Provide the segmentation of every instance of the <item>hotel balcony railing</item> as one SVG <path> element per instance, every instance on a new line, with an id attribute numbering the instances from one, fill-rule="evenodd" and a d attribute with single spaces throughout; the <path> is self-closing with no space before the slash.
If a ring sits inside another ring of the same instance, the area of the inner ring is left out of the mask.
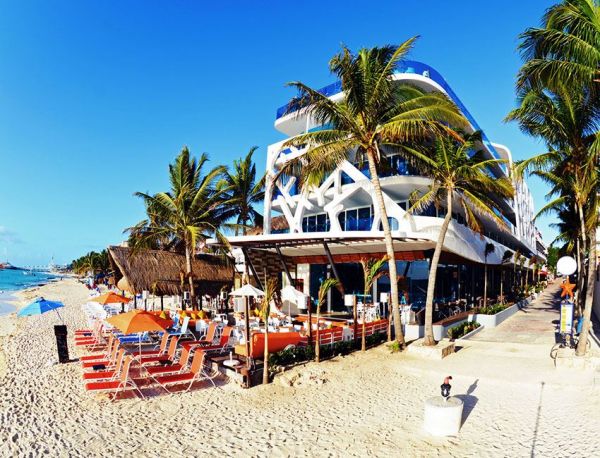
<path id="1" fill-rule="evenodd" d="M 396 176 L 410 176 L 419 175 L 419 173 L 415 168 L 411 166 L 403 159 L 396 156 L 392 156 L 390 157 L 383 157 L 380 165 L 379 176 L 381 178 Z M 371 179 L 371 177 L 367 162 L 366 161 L 362 163 L 356 162 L 352 163 L 359 171 L 365 175 L 366 179 Z M 342 173 L 341 181 L 342 185 L 349 184 L 354 182 L 347 174 Z"/>
<path id="2" fill-rule="evenodd" d="M 458 107 L 470 123 L 475 130 L 482 131 L 482 142 L 494 158 L 501 159 L 501 157 L 489 140 L 476 121 L 456 94 L 437 70 L 421 62 L 415 61 L 407 60 L 400 63 L 395 73 L 414 74 L 419 74 L 430 79 L 441 86 Z M 276 113 L 276 120 L 304 107 L 294 98 L 291 102 L 279 108 Z M 328 97 L 336 94 L 342 91 L 341 82 L 337 81 L 319 90 L 320 93 Z M 500 166 L 506 174 L 508 169 L 505 164 L 500 164 Z"/>

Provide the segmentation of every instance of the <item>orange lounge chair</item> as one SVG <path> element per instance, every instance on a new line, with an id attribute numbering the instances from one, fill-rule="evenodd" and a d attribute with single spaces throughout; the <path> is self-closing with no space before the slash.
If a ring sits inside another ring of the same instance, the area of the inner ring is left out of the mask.
<path id="1" fill-rule="evenodd" d="M 204 369 L 206 352 L 199 350 L 196 351 L 192 360 L 191 366 L 189 371 L 180 373 L 156 377 L 153 378 L 158 384 L 168 392 L 172 392 L 166 387 L 169 385 L 184 383 L 189 382 L 189 384 L 185 391 L 187 392 L 192 386 L 194 382 L 207 379 L 216 387 L 214 381 L 212 380 L 216 375 L 212 377 L 207 374 Z"/>
<path id="2" fill-rule="evenodd" d="M 183 342 L 181 347 L 189 349 L 196 348 L 200 349 L 204 351 L 208 351 L 227 348 L 231 334 L 234 328 L 230 326 L 226 326 L 223 331 L 219 340 L 218 344 L 213 345 L 207 340 L 202 340 Z"/>
<path id="3" fill-rule="evenodd" d="M 148 373 L 153 376 L 157 374 L 163 374 L 175 372 L 180 372 L 186 368 L 188 364 L 191 354 L 193 350 L 187 348 L 183 348 L 181 352 L 178 360 L 176 363 L 165 365 L 150 366 L 145 368 Z"/>
<path id="4" fill-rule="evenodd" d="M 119 392 L 124 390 L 128 387 L 131 387 L 140 394 L 143 399 L 145 397 L 137 385 L 129 376 L 130 368 L 133 358 L 131 355 L 127 355 L 123 360 L 120 373 L 115 373 L 111 379 L 106 381 L 99 381 L 86 383 L 84 388 L 88 391 L 113 391 L 111 400 L 114 400 Z"/>
<path id="5" fill-rule="evenodd" d="M 115 338 L 115 343 L 114 343 L 110 354 L 107 358 L 101 359 L 88 360 L 82 361 L 82 368 L 91 368 L 95 366 L 99 366 L 102 365 L 108 367 L 115 364 L 119 349 L 118 341 Z"/>
<path id="6" fill-rule="evenodd" d="M 79 361 L 91 361 L 101 359 L 108 359 L 112 352 L 114 345 L 118 345 L 118 342 L 115 338 L 113 334 L 111 333 L 108 338 L 108 341 L 104 353 L 98 353 L 89 355 L 81 356 Z"/>
<path id="7" fill-rule="evenodd" d="M 176 353 L 179 337 L 175 336 L 171 340 L 168 346 L 168 350 L 166 354 L 144 355 L 143 352 L 140 358 L 136 354 L 136 358 L 140 361 L 141 364 L 162 363 L 166 362 L 173 361 Z"/>
<path id="8" fill-rule="evenodd" d="M 117 354 L 116 361 L 113 370 L 108 367 L 104 370 L 85 372 L 82 374 L 82 378 L 85 380 L 111 379 L 115 374 L 115 373 L 119 373 L 122 366 L 122 363 L 125 356 L 125 349 L 120 349 Z"/>
<path id="9" fill-rule="evenodd" d="M 216 337 L 217 325 L 215 322 L 211 322 L 205 335 L 195 342 L 198 344 L 205 344 L 209 345 L 212 344 Z"/>

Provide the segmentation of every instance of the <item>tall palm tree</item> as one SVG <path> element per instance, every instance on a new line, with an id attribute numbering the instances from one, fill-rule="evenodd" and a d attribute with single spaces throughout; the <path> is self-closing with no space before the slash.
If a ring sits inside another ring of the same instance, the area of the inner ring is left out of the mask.
<path id="1" fill-rule="evenodd" d="M 501 270 L 500 294 L 500 296 L 502 299 L 502 303 L 505 303 L 504 292 L 505 274 L 505 270 L 504 266 L 512 257 L 513 253 L 509 250 L 505 250 L 505 251 L 502 257 Z"/>
<path id="2" fill-rule="evenodd" d="M 493 196 L 508 198 L 513 196 L 514 190 L 509 178 L 495 178 L 488 174 L 489 168 L 506 161 L 495 159 L 485 159 L 481 151 L 472 153 L 480 136 L 476 134 L 459 141 L 454 138 L 442 137 L 436 139 L 433 151 L 428 154 L 413 148 L 406 148 L 406 153 L 418 160 L 426 175 L 431 177 L 431 183 L 427 191 L 421 195 L 416 190 L 411 197 L 410 213 L 418 213 L 432 205 L 440 207 L 445 200 L 446 213 L 440 229 L 437 241 L 430 265 L 426 302 L 424 345 L 436 345 L 433 335 L 433 306 L 437 269 L 445 238 L 451 219 L 455 202 L 465 215 L 467 224 L 474 230 L 479 232 L 483 231 L 481 216 L 485 216 L 501 228 L 506 228 L 506 224 L 494 211 L 499 211 Z"/>
<path id="3" fill-rule="evenodd" d="M 395 70 L 415 42 L 416 36 L 397 46 L 388 46 L 363 49 L 355 54 L 345 47 L 329 63 L 330 70 L 341 82 L 344 100 L 336 103 L 320 92 L 300 82 L 292 82 L 288 84 L 298 89 L 300 95 L 289 103 L 290 110 L 299 106 L 304 107 L 302 114 L 306 112 L 326 128 L 296 136 L 285 143 L 286 146 L 305 147 L 304 151 L 297 159 L 287 162 L 281 171 L 299 177 L 301 186 L 305 189 L 320 184 L 324 177 L 345 161 L 351 159 L 368 162 L 368 168 L 375 195 L 374 205 L 380 216 L 389 264 L 390 278 L 397 279 L 397 272 L 393 240 L 378 173 L 381 158 L 386 154 L 385 148 L 396 148 L 400 145 L 421 143 L 442 132 L 453 132 L 449 125 L 463 127 L 468 124 L 456 106 L 446 97 L 439 93 L 427 93 L 417 87 L 395 82 L 393 76 Z M 391 301 L 396 340 L 403 346 L 404 342 L 401 326 L 399 310 L 398 284 L 391 280 Z"/>
<path id="4" fill-rule="evenodd" d="M 387 274 L 383 269 L 388 260 L 387 256 L 380 259 L 368 258 L 364 258 L 360 260 L 363 271 L 364 283 L 364 294 L 362 320 L 362 332 L 361 349 L 364 353 L 366 349 L 366 298 L 372 289 L 374 283 L 379 278 Z"/>
<path id="5" fill-rule="evenodd" d="M 263 216 L 255 210 L 254 206 L 263 201 L 264 197 L 264 176 L 257 181 L 256 170 L 256 165 L 253 161 L 253 155 L 258 147 L 253 146 L 245 157 L 233 162 L 233 170 L 224 172 L 224 180 L 230 197 L 229 210 L 232 216 L 236 219 L 235 230 L 235 234 L 238 235 L 241 229 L 243 235 L 246 235 L 249 224 L 262 227 L 263 223 Z"/>
<path id="6" fill-rule="evenodd" d="M 495 245 L 491 243 L 486 243 L 484 250 L 484 292 L 483 303 L 484 307 L 487 306 L 488 276 L 488 266 L 487 259 L 489 255 L 495 251 Z"/>
<path id="7" fill-rule="evenodd" d="M 219 229 L 225 222 L 228 202 L 225 188 L 218 184 L 225 170 L 223 166 L 214 167 L 205 174 L 203 170 L 208 161 L 208 155 L 202 154 L 197 160 L 191 157 L 188 148 L 184 147 L 173 163 L 169 165 L 170 190 L 152 195 L 139 192 L 134 194 L 144 200 L 148 217 L 127 230 L 134 250 L 143 249 L 160 243 L 163 249 L 170 249 L 185 253 L 185 275 L 188 279 L 191 302 L 195 308 L 195 293 L 192 260 L 201 243 L 210 237 L 214 237 L 227 247 L 228 242 Z"/>
<path id="8" fill-rule="evenodd" d="M 555 210 L 563 205 L 572 205 L 578 217 L 579 233 L 576 242 L 579 247 L 577 258 L 582 258 L 587 255 L 589 259 L 596 260 L 596 229 L 598 225 L 598 199 L 599 181 L 597 164 L 600 157 L 600 101 L 596 93 L 598 88 L 576 87 L 561 85 L 552 90 L 532 86 L 523 88 L 520 95 L 520 106 L 508 115 L 507 120 L 517 121 L 523 131 L 544 141 L 550 150 L 524 161 L 515 167 L 518 176 L 527 173 L 536 174 L 552 186 L 549 196 L 555 198 L 540 211 Z M 584 326 L 586 332 L 582 340 L 587 341 L 587 333 L 593 300 L 593 292 L 595 280 L 596 262 L 590 262 L 586 268 L 584 262 L 579 262 L 578 305 L 584 299 Z M 585 347 L 581 347 L 578 352 L 585 351 Z"/>
<path id="9" fill-rule="evenodd" d="M 271 304 L 275 298 L 277 287 L 276 279 L 272 278 L 267 281 L 264 295 L 261 300 L 260 311 L 261 318 L 263 319 L 265 326 L 265 339 L 263 359 L 263 384 L 269 384 L 269 366 L 268 362 L 269 358 L 269 317 L 271 308 Z"/>
<path id="10" fill-rule="evenodd" d="M 519 73 L 518 80 L 518 87 L 534 82 L 552 89 L 562 84 L 591 86 L 598 82 L 598 69 L 600 65 L 600 8 L 598 0 L 565 0 L 547 9 L 542 19 L 541 27 L 528 29 L 520 36 L 521 42 L 519 48 L 525 61 Z"/>
<path id="11" fill-rule="evenodd" d="M 316 332 L 315 350 L 316 362 L 319 363 L 320 361 L 320 311 L 322 306 L 326 304 L 328 293 L 333 287 L 339 287 L 339 281 L 334 278 L 326 278 L 322 282 L 318 292 L 318 298 L 316 306 L 317 319 Z M 313 323 L 309 322 L 309 327 L 311 327 Z"/>

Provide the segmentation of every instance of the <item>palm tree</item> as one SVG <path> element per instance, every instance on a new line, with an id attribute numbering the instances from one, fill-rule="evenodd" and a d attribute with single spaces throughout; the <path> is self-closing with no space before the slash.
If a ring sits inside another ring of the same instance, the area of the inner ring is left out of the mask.
<path id="1" fill-rule="evenodd" d="M 517 88 L 522 95 L 532 89 L 568 101 L 572 98 L 577 102 L 569 106 L 573 119 L 582 120 L 592 119 L 592 129 L 596 131 L 600 106 L 598 70 L 600 62 L 600 6 L 597 0 L 564 0 L 546 11 L 541 28 L 529 29 L 522 35 L 521 49 L 525 62 L 519 74 Z M 598 224 L 598 209 L 596 200 L 598 195 L 597 168 L 600 141 L 597 134 L 591 143 L 582 142 L 561 144 L 556 150 L 563 154 L 569 154 L 573 159 L 577 173 L 572 174 L 571 189 L 564 195 L 583 194 L 574 196 L 576 203 L 586 202 L 581 197 L 587 193 L 593 200 L 583 212 L 579 205 L 576 209 L 579 217 L 580 235 L 576 244 L 580 245 L 579 257 L 584 257 L 588 246 L 587 256 L 590 261 L 587 270 L 581 262 L 579 275 L 585 278 L 584 324 L 577 350 L 578 355 L 585 353 L 590 322 L 596 272 L 596 231 Z M 584 138 L 581 128 L 585 123 L 567 124 L 556 132 L 561 136 L 565 131 L 573 138 L 580 140 Z M 549 124 L 541 137 L 552 145 L 553 135 L 547 135 L 555 128 L 542 116 L 542 124 Z M 551 171 L 558 176 L 566 176 L 558 166 Z M 551 111 L 548 117 L 551 121 L 555 113 Z M 568 116 L 561 117 L 568 120 Z"/>
<path id="2" fill-rule="evenodd" d="M 421 196 L 418 191 L 413 192 L 411 199 L 412 204 L 409 213 L 418 213 L 432 205 L 440 207 L 445 200 L 446 212 L 440 231 L 430 266 L 426 301 L 424 345 L 434 345 L 432 315 L 437 269 L 445 238 L 452 217 L 454 201 L 463 210 L 468 226 L 479 232 L 483 231 L 480 216 L 485 216 L 501 228 L 506 228 L 506 224 L 494 211 L 499 211 L 492 196 L 508 198 L 513 196 L 514 190 L 508 177 L 496 178 L 488 175 L 488 169 L 505 161 L 494 159 L 485 159 L 482 152 L 472 153 L 479 135 L 473 135 L 459 141 L 454 138 L 442 137 L 436 139 L 433 151 L 429 154 L 407 147 L 406 152 L 419 161 L 425 172 L 431 179 L 431 183 L 427 191 Z"/>
<path id="3" fill-rule="evenodd" d="M 366 297 L 372 289 L 374 282 L 379 278 L 387 274 L 383 269 L 389 258 L 385 255 L 382 259 L 365 258 L 361 259 L 360 262 L 363 270 L 364 282 L 364 296 L 362 319 L 362 333 L 361 350 L 365 352 L 366 348 Z"/>
<path id="4" fill-rule="evenodd" d="M 502 303 L 504 303 L 505 302 L 504 293 L 505 271 L 504 266 L 512 257 L 513 253 L 509 250 L 505 250 L 505 251 L 502 258 L 501 275 L 500 290 L 500 295 L 502 299 Z"/>
<path id="5" fill-rule="evenodd" d="M 519 73 L 517 85 L 521 87 L 532 82 L 552 89 L 563 84 L 590 86 L 597 82 L 600 63 L 600 7 L 597 0 L 563 0 L 562 2 L 547 9 L 542 21 L 542 26 L 538 28 L 529 28 L 520 36 L 521 42 L 519 48 L 525 61 Z"/>
<path id="6" fill-rule="evenodd" d="M 320 184 L 324 177 L 345 161 L 351 159 L 368 163 L 368 168 L 375 195 L 374 205 L 380 216 L 389 264 L 390 278 L 397 279 L 397 273 L 393 241 L 378 173 L 381 158 L 386 154 L 386 148 L 396 148 L 400 145 L 421 143 L 442 132 L 453 132 L 448 125 L 463 127 L 468 124 L 455 105 L 445 96 L 440 93 L 428 93 L 417 87 L 395 82 L 393 77 L 394 71 L 415 42 L 416 36 L 397 46 L 388 46 L 363 49 L 355 54 L 345 47 L 329 63 L 330 71 L 339 78 L 345 100 L 336 103 L 321 93 L 300 82 L 292 82 L 288 84 L 298 89 L 300 95 L 289 103 L 290 111 L 300 106 L 305 108 L 298 113 L 307 113 L 325 127 L 321 130 L 301 134 L 287 141 L 285 145 L 305 148 L 300 156 L 284 165 L 279 173 L 297 176 L 303 189 Z M 398 284 L 391 280 L 391 301 L 396 340 L 403 346 L 404 338 L 401 328 L 399 309 Z"/>
<path id="7" fill-rule="evenodd" d="M 169 165 L 170 190 L 153 195 L 139 192 L 134 194 L 143 199 L 148 217 L 127 230 L 130 234 L 130 239 L 134 251 L 158 244 L 164 249 L 185 252 L 185 275 L 189 283 L 191 302 L 195 308 L 195 295 L 192 260 L 200 244 L 210 237 L 216 237 L 223 245 L 228 246 L 227 240 L 219 230 L 227 217 L 226 211 L 228 203 L 225 189 L 217 183 L 226 169 L 222 166 L 215 167 L 204 174 L 203 169 L 208 161 L 207 154 L 202 154 L 198 160 L 191 157 L 188 148 L 184 147 L 173 164 Z"/>
<path id="8" fill-rule="evenodd" d="M 231 216 L 236 218 L 235 233 L 238 236 L 240 228 L 245 236 L 250 222 L 254 226 L 263 226 L 263 216 L 255 210 L 253 207 L 263 201 L 264 197 L 264 176 L 257 181 L 256 178 L 256 165 L 253 161 L 253 155 L 258 147 L 253 146 L 245 157 L 233 162 L 233 171 L 226 171 L 224 175 L 224 179 L 230 198 L 229 209 Z"/>
<path id="9" fill-rule="evenodd" d="M 267 281 L 265 291 L 261 301 L 260 314 L 265 324 L 265 339 L 263 361 L 263 384 L 269 384 L 269 366 L 268 362 L 269 358 L 269 322 L 270 308 L 275 296 L 277 288 L 277 284 L 276 279 L 272 278 Z"/>
<path id="10" fill-rule="evenodd" d="M 328 292 L 331 288 L 339 286 L 339 281 L 334 278 L 326 278 L 322 282 L 318 292 L 318 298 L 316 306 L 317 319 L 316 320 L 317 324 L 316 329 L 316 341 L 315 350 L 316 362 L 319 363 L 320 361 L 320 313 L 321 307 L 326 304 Z M 309 322 L 309 327 L 311 327 L 313 323 Z"/>
<path id="11" fill-rule="evenodd" d="M 495 245 L 489 242 L 485 244 L 484 253 L 484 298 L 483 303 L 484 307 L 487 306 L 487 296 L 488 276 L 488 268 L 487 257 L 495 251 Z"/>
<path id="12" fill-rule="evenodd" d="M 521 289 L 524 294 L 526 292 L 525 289 L 526 273 L 524 276 L 524 266 L 527 259 L 525 256 L 520 256 L 519 261 L 520 282 Z"/>

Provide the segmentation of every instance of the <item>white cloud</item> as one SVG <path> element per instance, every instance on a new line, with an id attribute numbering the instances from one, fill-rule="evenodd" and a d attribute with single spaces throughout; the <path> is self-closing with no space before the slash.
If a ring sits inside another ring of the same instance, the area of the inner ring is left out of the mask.
<path id="1" fill-rule="evenodd" d="M 0 226 L 0 243 L 13 244 L 18 244 L 23 243 L 23 242 L 16 232 L 13 231 L 3 226 Z"/>

